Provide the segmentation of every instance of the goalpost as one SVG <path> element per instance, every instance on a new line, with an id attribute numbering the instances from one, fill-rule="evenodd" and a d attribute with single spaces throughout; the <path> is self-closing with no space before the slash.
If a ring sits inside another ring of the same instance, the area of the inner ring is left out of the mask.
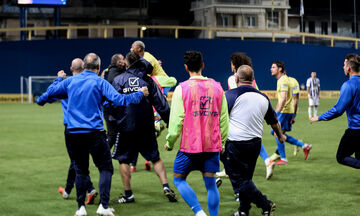
<path id="1" fill-rule="evenodd" d="M 28 104 L 29 103 L 33 103 L 33 98 L 40 95 L 45 92 L 48 87 L 57 77 L 58 76 L 29 76 L 28 78 L 21 76 L 20 79 L 20 85 L 21 103 L 24 103 L 23 99 L 25 95 L 24 90 L 25 88 L 27 93 Z M 26 84 L 26 88 L 25 87 L 24 89 L 24 83 Z"/>

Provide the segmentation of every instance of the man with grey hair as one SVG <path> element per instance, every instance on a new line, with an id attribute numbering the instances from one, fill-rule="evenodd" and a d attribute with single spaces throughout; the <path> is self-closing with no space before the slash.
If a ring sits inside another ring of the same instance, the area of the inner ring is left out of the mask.
<path id="1" fill-rule="evenodd" d="M 256 204 L 262 211 L 263 215 L 270 216 L 275 208 L 275 204 L 264 196 L 256 187 L 252 180 L 253 175 L 261 147 L 261 140 L 263 132 L 263 123 L 264 119 L 274 130 L 280 141 L 284 142 L 285 138 L 281 131 L 281 128 L 276 115 L 267 96 L 259 91 L 252 87 L 252 82 L 254 78 L 253 70 L 250 66 L 242 65 L 237 71 L 236 81 L 239 88 L 231 89 L 225 93 L 228 104 L 229 118 L 229 135 L 225 147 L 225 157 L 226 163 L 224 163 L 226 171 L 233 185 L 239 192 L 240 207 L 232 216 L 248 216 L 252 203 Z"/>
<path id="2" fill-rule="evenodd" d="M 69 144 L 67 140 L 68 132 L 67 126 L 68 124 L 67 119 L 67 115 L 68 99 L 62 99 L 61 102 L 63 113 L 63 123 L 65 127 L 64 136 L 65 134 L 65 142 L 69 157 L 70 157 L 70 165 L 68 171 L 66 186 L 65 188 L 61 187 L 62 186 L 58 187 L 58 190 L 61 194 L 64 199 L 68 199 L 75 182 L 76 174 L 75 166 L 75 162 L 72 158 L 72 152 L 69 147 Z M 84 64 L 83 60 L 79 58 L 75 58 L 72 62 L 71 67 L 70 65 L 70 70 L 74 76 L 80 74 L 84 69 Z M 85 204 L 92 204 L 98 193 L 93 186 L 89 175 L 89 183 L 87 189 L 88 193 L 87 200 Z M 58 72 L 58 78 L 52 83 L 50 87 L 57 84 L 62 81 L 66 78 L 66 73 L 62 70 Z"/>
<path id="3" fill-rule="evenodd" d="M 67 116 L 69 133 L 68 136 L 69 149 L 73 152 L 72 156 L 76 165 L 76 184 L 78 208 L 74 216 L 82 216 L 87 215 L 85 207 L 85 199 L 87 186 L 89 182 L 87 177 L 89 173 L 89 154 L 91 154 L 94 162 L 100 173 L 99 185 L 100 191 L 100 204 L 97 210 L 98 215 L 114 216 L 113 211 L 109 206 L 110 193 L 113 168 L 109 147 L 106 141 L 106 135 L 104 130 L 101 106 L 105 100 L 111 101 L 114 105 L 121 106 L 128 106 L 133 103 L 139 103 L 143 97 L 148 95 L 148 91 L 146 87 L 140 88 L 138 92 L 126 95 L 120 94 L 106 81 L 98 76 L 101 61 L 99 56 L 93 53 L 88 53 L 84 59 L 84 66 L 85 70 L 80 74 L 69 78 L 50 88 L 38 98 L 37 103 L 42 106 L 52 98 L 68 98 Z"/>

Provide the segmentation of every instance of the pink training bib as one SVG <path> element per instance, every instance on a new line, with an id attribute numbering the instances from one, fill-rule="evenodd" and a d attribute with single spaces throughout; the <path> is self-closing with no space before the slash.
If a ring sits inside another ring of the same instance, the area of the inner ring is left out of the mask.
<path id="1" fill-rule="evenodd" d="M 182 91 L 182 97 L 184 106 L 185 114 L 183 125 L 181 141 L 180 147 L 180 151 L 190 153 L 213 152 L 218 152 L 222 150 L 220 127 L 219 123 L 220 121 L 220 115 L 222 103 L 223 90 L 220 84 L 212 79 L 190 79 L 181 83 Z"/>

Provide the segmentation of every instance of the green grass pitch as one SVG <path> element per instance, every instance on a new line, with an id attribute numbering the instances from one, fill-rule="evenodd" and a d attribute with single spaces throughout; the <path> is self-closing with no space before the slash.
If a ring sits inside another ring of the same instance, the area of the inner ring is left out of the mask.
<path id="1" fill-rule="evenodd" d="M 61 106 L 57 103 L 40 107 L 36 105 L 22 104 L 0 104 L 0 111 L 0 215 L 13 216 L 56 216 L 73 215 L 77 207 L 74 189 L 69 200 L 63 200 L 57 190 L 58 186 L 65 186 L 69 161 L 64 142 Z M 286 166 L 276 167 L 273 178 L 269 181 L 265 180 L 265 165 L 259 156 L 253 180 L 259 189 L 278 205 L 274 215 L 289 216 L 333 216 L 337 215 L 348 216 L 360 215 L 359 205 L 360 201 L 360 179 L 358 170 L 343 166 L 338 164 L 335 157 L 339 141 L 348 124 L 345 115 L 330 122 L 322 122 L 310 125 L 307 116 L 307 100 L 301 100 L 297 120 L 290 135 L 314 145 L 308 160 L 304 161 L 302 151 L 297 156 L 293 156 L 293 145 L 286 144 L 286 152 L 290 164 Z M 171 153 L 163 150 L 166 130 L 162 134 L 158 139 L 161 156 L 164 161 L 170 184 L 177 193 L 179 198 L 179 203 L 171 203 L 164 197 L 159 180 L 153 171 L 148 172 L 143 169 L 143 158 L 139 157 L 137 172 L 132 175 L 132 187 L 137 202 L 130 204 L 116 205 L 112 204 L 116 211 L 116 215 L 142 215 L 151 216 L 168 215 L 173 216 L 194 215 L 172 184 L 172 166 L 178 146 Z M 223 184 L 220 189 L 220 206 L 219 215 L 230 215 L 238 209 L 238 204 L 234 200 L 230 183 L 228 179 L 223 179 Z M 188 176 L 188 181 L 197 194 L 199 200 L 203 208 L 207 212 L 207 194 L 200 172 L 193 172 Z M 113 161 L 114 167 L 111 194 L 112 200 L 119 196 L 123 189 L 117 161 Z M 270 127 L 265 124 L 263 142 L 269 154 L 273 153 L 276 147 L 274 139 L 269 135 Z M 318 113 L 325 112 L 335 104 L 336 100 L 322 99 Z M 96 188 L 98 183 L 98 172 L 91 161 L 90 174 Z M 88 216 L 96 215 L 97 204 L 87 206 Z M 261 210 L 253 206 L 250 213 L 252 216 L 261 215 Z"/>

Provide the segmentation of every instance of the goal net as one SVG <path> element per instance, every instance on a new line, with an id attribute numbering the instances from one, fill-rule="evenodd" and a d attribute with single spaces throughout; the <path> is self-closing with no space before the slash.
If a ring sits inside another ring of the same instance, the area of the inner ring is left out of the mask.
<path id="1" fill-rule="evenodd" d="M 37 98 L 39 96 L 46 91 L 49 86 L 57 77 L 58 76 L 29 76 L 28 78 L 22 77 L 20 79 L 21 87 L 20 85 L 21 98 L 25 98 L 25 94 L 27 94 L 27 102 L 29 103 L 33 103 Z M 25 102 L 22 99 L 21 103 Z M 24 82 L 25 84 L 25 89 L 24 86 Z"/>

